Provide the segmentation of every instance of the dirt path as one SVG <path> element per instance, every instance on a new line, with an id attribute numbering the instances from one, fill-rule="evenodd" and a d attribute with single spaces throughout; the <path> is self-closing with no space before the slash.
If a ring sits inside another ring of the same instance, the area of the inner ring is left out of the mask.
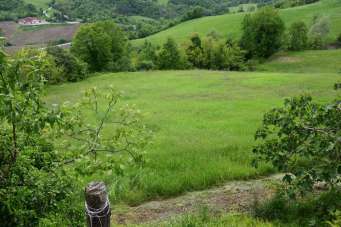
<path id="1" fill-rule="evenodd" d="M 277 182 L 284 176 L 280 174 L 260 179 L 247 181 L 232 181 L 227 183 L 223 186 L 203 191 L 191 192 L 178 197 L 165 200 L 148 202 L 136 207 L 130 207 L 126 212 L 115 213 L 112 215 L 113 223 L 124 224 L 130 223 L 137 224 L 163 221 L 172 218 L 176 216 L 195 212 L 202 207 L 207 207 L 210 211 L 215 213 L 226 212 L 247 212 L 255 201 L 256 200 L 261 201 L 272 196 L 273 190 L 270 186 L 272 183 Z"/>

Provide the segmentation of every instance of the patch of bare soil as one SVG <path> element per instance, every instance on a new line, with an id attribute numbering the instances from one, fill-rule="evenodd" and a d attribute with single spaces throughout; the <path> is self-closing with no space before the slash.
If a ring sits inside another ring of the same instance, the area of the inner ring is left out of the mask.
<path id="1" fill-rule="evenodd" d="M 181 215 L 197 212 L 200 208 L 204 207 L 208 208 L 211 212 L 218 214 L 224 212 L 248 212 L 252 206 L 256 201 L 263 201 L 268 198 L 274 193 L 274 189 L 270 185 L 275 182 L 278 182 L 284 175 L 278 174 L 266 178 L 247 181 L 235 181 L 229 182 L 223 186 L 203 191 L 191 192 L 179 197 L 164 200 L 148 202 L 136 207 L 130 207 L 125 211 L 112 214 L 112 223 L 123 224 L 136 224 L 160 222 Z"/>
<path id="2" fill-rule="evenodd" d="M 301 61 L 301 58 L 297 57 L 289 56 L 279 56 L 281 57 L 277 57 L 276 60 L 277 61 L 283 63 L 296 63 Z"/>

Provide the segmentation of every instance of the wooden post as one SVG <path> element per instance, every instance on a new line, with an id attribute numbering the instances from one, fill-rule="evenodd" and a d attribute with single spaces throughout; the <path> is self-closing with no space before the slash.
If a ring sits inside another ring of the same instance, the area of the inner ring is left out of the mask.
<path id="1" fill-rule="evenodd" d="M 105 184 L 102 182 L 91 182 L 85 189 L 85 208 L 87 223 L 87 227 L 110 227 L 110 222 L 111 210 L 107 192 Z"/>

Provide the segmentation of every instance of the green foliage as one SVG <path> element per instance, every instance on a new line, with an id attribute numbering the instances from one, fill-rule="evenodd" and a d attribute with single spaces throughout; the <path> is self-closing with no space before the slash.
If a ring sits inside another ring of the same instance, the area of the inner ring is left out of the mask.
<path id="1" fill-rule="evenodd" d="M 292 24 L 289 30 L 289 49 L 292 50 L 296 51 L 303 50 L 307 47 L 308 41 L 308 29 L 305 23 L 303 22 L 296 22 Z"/>
<path id="2" fill-rule="evenodd" d="M 140 70 L 151 70 L 156 68 L 157 55 L 156 50 L 156 49 L 150 42 L 146 41 L 145 41 L 144 45 L 141 48 L 138 54 L 138 58 L 137 69 Z"/>
<path id="3" fill-rule="evenodd" d="M 126 70 L 130 65 L 130 61 L 127 62 L 128 56 L 128 43 L 125 35 L 119 27 L 115 25 L 112 21 L 104 21 L 91 24 L 82 25 L 80 29 L 77 33 L 74 39 L 71 51 L 78 57 L 89 65 L 89 71 L 101 71 L 108 70 L 115 71 Z"/>
<path id="4" fill-rule="evenodd" d="M 144 147 L 149 143 L 150 133 L 140 119 L 140 112 L 131 106 L 118 106 L 120 95 L 111 88 L 105 94 L 97 93 L 96 89 L 92 89 L 86 92 L 82 103 L 71 106 L 70 104 L 54 105 L 50 108 L 42 101 L 42 97 L 46 81 L 49 76 L 50 62 L 44 51 L 23 50 L 13 58 L 7 58 L 1 51 L 0 87 L 0 222 L 4 226 L 83 226 L 83 205 L 80 201 L 81 183 L 79 176 L 92 176 L 97 173 L 101 176 L 123 176 L 125 166 L 137 166 L 139 170 L 144 162 Z M 92 114 L 96 120 L 88 123 L 85 119 Z M 109 137 L 102 135 L 109 128 L 113 129 Z M 81 108 L 87 109 L 86 113 L 82 112 Z"/>
<path id="5" fill-rule="evenodd" d="M 187 59 L 194 67 L 199 68 L 221 70 L 233 70 L 237 71 L 245 69 L 245 61 L 244 57 L 245 53 L 242 51 L 237 42 L 232 39 L 228 39 L 225 43 L 222 43 L 218 40 L 216 41 L 208 37 L 204 40 L 203 44 L 198 34 L 194 34 L 191 38 L 191 42 L 186 51 Z"/>
<path id="6" fill-rule="evenodd" d="M 341 157 L 340 153 L 341 145 L 340 135 L 341 127 L 341 106 L 340 102 L 336 101 L 327 105 L 318 104 L 313 102 L 311 97 L 305 96 L 285 100 L 284 108 L 275 108 L 265 115 L 262 127 L 257 130 L 255 138 L 263 141 L 254 148 L 253 152 L 257 155 L 257 160 L 264 160 L 270 162 L 281 171 L 289 173 L 283 179 L 288 185 L 288 194 L 296 197 L 297 193 L 304 194 L 312 190 L 315 183 L 319 182 L 323 182 L 332 188 L 335 187 L 340 180 L 341 166 Z"/>
<path id="7" fill-rule="evenodd" d="M 86 78 L 87 74 L 87 65 L 76 57 L 71 53 L 69 51 L 59 47 L 55 46 L 49 46 L 46 50 L 48 54 L 52 56 L 55 63 L 61 70 L 61 75 L 59 80 L 61 81 L 65 81 L 74 82 L 82 80 Z M 58 81 L 48 81 L 51 83 L 56 82 L 60 82 Z"/>
<path id="8" fill-rule="evenodd" d="M 284 23 L 280 17 L 277 11 L 270 7 L 266 7 L 259 10 L 253 15 L 246 15 L 243 22 L 242 27 L 243 32 L 241 40 L 241 44 L 242 48 L 248 51 L 248 55 L 251 57 L 267 58 L 279 50 L 281 46 L 282 36 L 284 32 Z"/>
<path id="9" fill-rule="evenodd" d="M 34 5 L 30 4 L 26 4 L 23 0 L 13 0 L 9 1 L 5 0 L 0 0 L 0 21 L 7 20 L 15 20 L 19 18 L 30 16 L 37 16 L 39 13 L 37 9 Z"/>
<path id="10" fill-rule="evenodd" d="M 337 210 L 341 210 L 341 193 L 339 189 L 327 192 L 323 192 L 317 195 L 311 194 L 304 198 L 293 201 L 284 194 L 286 193 L 279 192 L 272 198 L 256 206 L 253 211 L 255 216 L 266 220 L 280 222 L 284 226 L 304 226 L 325 227 L 330 226 L 335 227 L 331 224 L 337 224 L 339 222 Z"/>
<path id="11" fill-rule="evenodd" d="M 158 68 L 162 70 L 169 69 L 182 69 L 185 67 L 184 58 L 181 54 L 176 43 L 173 39 L 169 38 L 168 38 L 167 42 L 164 44 L 158 55 L 158 60 L 157 65 L 158 63 Z"/>
<path id="12" fill-rule="evenodd" d="M 222 44 L 218 45 L 218 47 L 215 52 L 215 59 L 213 63 L 215 69 L 233 71 L 239 71 L 244 70 L 246 69 L 245 62 L 244 51 L 239 47 L 238 43 L 231 39 L 228 39 L 225 44 Z"/>
<path id="13" fill-rule="evenodd" d="M 338 35 L 337 42 L 341 43 L 341 33 Z"/>
<path id="14" fill-rule="evenodd" d="M 188 61 L 195 67 L 198 68 L 202 68 L 203 66 L 203 49 L 201 39 L 198 34 L 193 34 L 191 38 L 190 39 L 190 44 L 186 49 L 186 53 Z"/>
<path id="15" fill-rule="evenodd" d="M 74 187 L 78 184 L 71 172 L 66 174 L 65 169 L 59 165 L 61 160 L 61 153 L 54 149 L 53 143 L 58 136 L 62 127 L 63 116 L 58 111 L 47 109 L 41 99 L 41 95 L 44 87 L 46 70 L 49 64 L 46 60 L 44 53 L 32 56 L 24 51 L 12 59 L 2 59 L 0 74 L 0 122 L 1 126 L 0 135 L 0 199 L 1 224 L 5 226 L 24 226 L 37 225 L 40 218 L 44 217 L 50 212 L 58 213 L 64 218 L 66 223 L 72 223 L 77 226 L 82 216 L 81 210 L 73 212 L 71 208 L 75 202 L 71 199 L 77 191 Z M 69 205 L 60 207 L 63 203 Z M 66 214 L 70 216 L 62 216 Z"/>
<path id="16" fill-rule="evenodd" d="M 326 39 L 330 31 L 330 23 L 329 18 L 325 17 L 315 17 L 313 21 L 313 24 L 310 29 L 309 34 L 309 42 L 310 48 L 315 49 L 321 49 L 325 48 L 326 44 Z"/>

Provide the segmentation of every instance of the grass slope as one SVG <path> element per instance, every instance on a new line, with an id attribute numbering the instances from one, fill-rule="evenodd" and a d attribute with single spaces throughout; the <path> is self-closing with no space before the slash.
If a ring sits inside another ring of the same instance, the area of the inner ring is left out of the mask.
<path id="1" fill-rule="evenodd" d="M 136 104 L 146 115 L 145 120 L 149 127 L 155 131 L 154 143 L 149 147 L 147 157 L 149 161 L 142 173 L 142 184 L 139 188 L 128 191 L 125 200 L 134 204 L 150 198 L 173 196 L 191 190 L 204 189 L 231 179 L 245 179 L 268 173 L 273 170 L 267 166 L 257 169 L 252 168 L 250 164 L 252 157 L 251 149 L 254 142 L 253 137 L 256 129 L 261 123 L 262 115 L 272 107 L 281 105 L 284 97 L 289 97 L 309 92 L 321 101 L 329 100 L 335 98 L 335 92 L 332 88 L 339 75 L 335 74 L 311 74 L 275 73 L 223 72 L 193 70 L 195 71 L 165 71 L 105 74 L 90 78 L 82 82 L 49 87 L 47 98 L 48 103 L 59 103 L 66 100 L 78 101 L 82 90 L 96 86 L 100 91 L 112 83 L 117 89 L 125 91 L 124 102 Z M 109 185 L 114 180 L 106 179 Z"/>
<path id="2" fill-rule="evenodd" d="M 341 73 L 341 48 L 336 50 L 321 50 L 313 51 L 291 52 L 283 52 L 275 55 L 267 62 L 256 67 L 260 71 L 279 72 L 305 73 L 321 73 L 319 72 L 328 73 Z"/>
<path id="3" fill-rule="evenodd" d="M 50 0 L 24 0 L 25 3 L 31 4 L 35 5 L 38 9 L 41 8 L 47 8 L 49 3 L 52 1 Z"/>
<path id="4" fill-rule="evenodd" d="M 228 34 L 239 36 L 241 32 L 241 23 L 246 13 L 240 13 L 236 14 L 229 14 L 218 16 L 205 17 L 185 22 L 173 27 L 142 39 L 132 40 L 133 45 L 140 45 L 147 39 L 155 44 L 162 44 L 169 37 L 173 37 L 179 42 L 185 42 L 191 34 L 195 32 L 201 35 L 205 35 L 214 30 L 225 36 Z M 302 20 L 309 24 L 315 15 L 324 15 L 329 17 L 331 22 L 331 28 L 330 39 L 335 40 L 338 34 L 341 33 L 341 0 L 321 0 L 320 2 L 304 6 L 280 10 L 280 14 L 287 26 L 296 21 Z"/>

